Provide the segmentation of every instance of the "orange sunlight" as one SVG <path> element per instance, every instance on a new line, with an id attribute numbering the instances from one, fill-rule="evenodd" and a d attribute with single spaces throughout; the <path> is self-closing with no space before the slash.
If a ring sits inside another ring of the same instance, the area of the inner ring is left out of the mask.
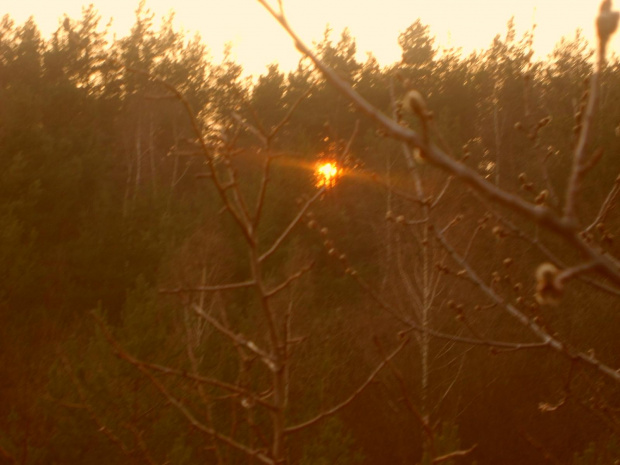
<path id="1" fill-rule="evenodd" d="M 316 183 L 316 188 L 331 188 L 335 186 L 337 179 L 342 175 L 342 170 L 337 166 L 335 162 L 320 162 L 316 167 L 315 171 Z"/>

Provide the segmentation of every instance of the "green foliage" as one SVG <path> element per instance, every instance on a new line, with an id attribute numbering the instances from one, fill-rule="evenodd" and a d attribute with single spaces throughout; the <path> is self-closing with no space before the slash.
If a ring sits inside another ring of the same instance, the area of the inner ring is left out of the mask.
<path id="1" fill-rule="evenodd" d="M 279 70 L 277 65 L 273 64 L 268 66 L 268 73 L 260 76 L 252 91 L 251 103 L 256 114 L 260 119 L 259 123 L 268 131 L 282 120 L 287 109 L 284 105 L 276 105 L 277 102 L 283 102 L 286 92 L 285 75 Z"/>
<path id="2" fill-rule="evenodd" d="M 604 444 L 591 442 L 583 452 L 576 454 L 573 461 L 573 465 L 599 465 L 616 464 L 620 463 L 620 444 L 618 438 L 613 436 Z"/>
<path id="3" fill-rule="evenodd" d="M 326 465 L 334 463 L 345 465 L 364 464 L 364 456 L 355 440 L 338 418 L 330 418 L 321 425 L 320 431 L 308 445 L 304 447 L 303 455 L 300 461 L 300 465 Z"/>

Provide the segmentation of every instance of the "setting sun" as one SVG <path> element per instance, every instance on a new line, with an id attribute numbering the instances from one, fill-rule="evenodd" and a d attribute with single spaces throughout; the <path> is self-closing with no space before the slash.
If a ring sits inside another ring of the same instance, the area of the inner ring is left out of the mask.
<path id="1" fill-rule="evenodd" d="M 335 162 L 323 162 L 318 164 L 315 172 L 316 180 L 317 178 L 316 186 L 320 188 L 322 187 L 329 188 L 334 187 L 336 182 L 342 171 L 336 164 Z"/>

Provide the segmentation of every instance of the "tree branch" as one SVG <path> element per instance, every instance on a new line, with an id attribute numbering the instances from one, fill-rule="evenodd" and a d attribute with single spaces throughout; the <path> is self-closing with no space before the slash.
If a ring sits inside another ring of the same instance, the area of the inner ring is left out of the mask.
<path id="1" fill-rule="evenodd" d="M 351 403 L 374 379 L 387 363 L 388 363 L 406 346 L 409 341 L 409 338 L 404 338 L 397 348 L 388 356 L 371 372 L 367 378 L 348 398 L 331 408 L 322 412 L 313 418 L 299 424 L 285 428 L 285 433 L 288 434 L 297 432 L 317 423 L 321 420 L 336 413 Z"/>
<path id="2" fill-rule="evenodd" d="M 164 384 L 156 378 L 153 375 L 146 367 L 141 364 L 134 364 L 151 382 L 177 411 L 182 414 L 191 425 L 198 430 L 221 441 L 251 457 L 255 457 L 263 463 L 270 465 L 276 465 L 276 462 L 269 457 L 264 451 L 252 449 L 227 436 L 221 434 L 199 421 L 181 401 L 171 394 Z M 99 327 L 106 338 L 117 352 L 117 353 L 124 351 L 113 337 L 106 326 L 104 321 L 94 312 L 92 314 Z"/>
<path id="3" fill-rule="evenodd" d="M 586 243 L 579 235 L 573 217 L 560 217 L 547 207 L 530 203 L 498 187 L 485 179 L 469 167 L 455 160 L 437 146 L 427 142 L 414 131 L 401 125 L 396 121 L 386 116 L 361 96 L 333 70 L 322 62 L 301 40 L 292 29 L 283 14 L 277 12 L 264 0 L 257 0 L 280 24 L 294 41 L 296 47 L 313 62 L 328 82 L 349 99 L 357 108 L 368 116 L 384 130 L 386 134 L 422 150 L 429 162 L 443 169 L 474 189 L 495 202 L 504 205 L 546 228 L 562 236 L 590 259 L 597 262 L 597 265 L 608 278 L 620 285 L 620 265 L 616 259 L 604 254 L 601 250 Z"/>

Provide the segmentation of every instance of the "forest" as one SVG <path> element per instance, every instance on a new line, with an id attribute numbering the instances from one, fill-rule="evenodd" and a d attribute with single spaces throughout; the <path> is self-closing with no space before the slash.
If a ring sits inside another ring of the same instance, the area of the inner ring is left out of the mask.
<path id="1" fill-rule="evenodd" d="M 520 36 L 511 20 L 484 50 L 468 54 L 438 46 L 429 27 L 417 19 L 405 31 L 392 31 L 402 51 L 402 61 L 382 67 L 371 54 L 361 62 L 350 31 L 330 31 L 308 48 L 293 36 L 291 44 L 306 54 L 294 71 L 285 72 L 273 63 L 261 76 L 247 77 L 228 49 L 222 61 L 214 62 L 205 43 L 176 30 L 172 15 L 159 22 L 142 2 L 129 35 L 112 38 L 92 5 L 79 18 L 61 17 L 57 31 L 45 39 L 31 19 L 20 25 L 5 15 L 0 22 L 0 307 L 0 464 L 356 464 L 535 464 L 606 465 L 620 462 L 620 299 L 620 60 L 604 48 L 619 19 L 605 0 L 598 19 L 599 44 L 587 44 L 580 32 L 558 41 L 553 53 L 541 60 L 533 52 L 536 27 Z M 265 9 L 275 17 L 274 27 L 290 28 L 281 11 Z M 316 171 L 330 162 L 329 177 Z"/>

